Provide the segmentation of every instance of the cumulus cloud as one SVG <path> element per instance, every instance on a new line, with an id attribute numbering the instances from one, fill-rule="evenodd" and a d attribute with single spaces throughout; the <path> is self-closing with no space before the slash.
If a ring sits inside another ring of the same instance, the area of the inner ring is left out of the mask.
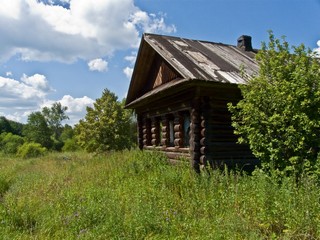
<path id="1" fill-rule="evenodd" d="M 31 112 L 39 110 L 39 106 L 46 98 L 49 93 L 54 90 L 49 86 L 47 81 L 44 75 L 36 74 L 32 76 L 23 75 L 20 80 L 16 80 L 11 78 L 5 77 L 0 76 L 0 100 L 1 104 L 0 109 L 1 112 L 5 112 L 7 114 L 1 114 L 13 120 L 26 120 L 26 118 Z"/>
<path id="2" fill-rule="evenodd" d="M 128 79 L 132 79 L 131 78 L 133 72 L 133 68 L 127 67 L 124 69 L 123 70 L 124 73 Z"/>
<path id="3" fill-rule="evenodd" d="M 36 74 L 32 76 L 29 77 L 25 74 L 24 74 L 21 79 L 23 83 L 24 83 L 29 86 L 30 86 L 35 89 L 41 90 L 45 92 L 47 92 L 53 90 L 49 85 L 49 84 L 45 76 L 40 74 Z"/>
<path id="4" fill-rule="evenodd" d="M 137 52 L 132 52 L 130 56 L 125 56 L 125 60 L 129 62 L 130 62 L 131 65 L 135 65 L 134 64 L 136 60 L 137 54 Z"/>
<path id="5" fill-rule="evenodd" d="M 88 63 L 88 65 L 90 70 L 93 71 L 106 72 L 108 69 L 108 62 L 100 58 L 92 60 Z"/>
<path id="6" fill-rule="evenodd" d="M 320 39 L 319 41 L 318 39 L 317 44 L 318 47 L 314 49 L 314 51 L 319 58 L 320 56 Z"/>
<path id="7" fill-rule="evenodd" d="M 60 102 L 62 106 L 66 106 L 68 108 L 66 112 L 69 118 L 69 120 L 65 120 L 65 124 L 66 123 L 70 125 L 73 125 L 79 122 L 80 119 L 84 118 L 84 117 L 86 113 L 86 108 L 88 107 L 92 107 L 94 102 L 96 102 L 94 100 L 86 96 L 79 98 L 75 98 L 69 95 L 66 95 L 62 97 L 62 99 L 56 101 L 48 100 L 41 105 L 41 108 L 45 107 L 51 107 L 51 105 L 55 102 Z"/>
<path id="8" fill-rule="evenodd" d="M 73 98 L 72 96 L 68 95 L 63 96 L 62 99 L 55 101 L 48 98 L 49 93 L 53 91 L 52 87 L 50 87 L 45 76 L 40 74 L 36 74 L 32 76 L 28 76 L 24 74 L 20 80 L 0 76 L 0 116 L 4 116 L 9 119 L 20 122 L 26 122 L 29 114 L 36 111 L 40 111 L 45 106 L 49 107 L 55 102 L 59 102 L 64 106 L 68 106 L 67 115 L 71 118 L 67 122 L 72 125 L 76 123 L 85 116 L 87 106 L 93 106 L 94 100 L 86 96 L 79 98 Z"/>
<path id="9" fill-rule="evenodd" d="M 143 11 L 136 7 L 133 0 L 98 0 L 94 1 L 82 0 L 41 0 L 11 0 L 9 1 L 2 1 L 0 11 L 0 26 L 1 36 L 0 41 L 1 51 L 0 60 L 6 60 L 13 56 L 18 54 L 22 60 L 29 61 L 53 61 L 72 62 L 78 59 L 84 59 L 86 60 L 100 58 L 112 54 L 115 50 L 137 47 L 139 43 L 139 37 L 142 31 L 147 32 L 168 33 L 176 31 L 175 26 L 165 24 L 165 14 L 151 14 Z"/>
<path id="10" fill-rule="evenodd" d="M 6 98 L 12 102 L 18 102 L 16 103 L 22 102 L 21 104 L 26 101 L 31 101 L 31 102 L 40 100 L 45 97 L 48 93 L 53 90 L 48 84 L 47 80 L 46 80 L 45 76 L 38 74 L 28 77 L 27 75 L 23 75 L 20 81 L 13 79 L 0 76 L 0 99 L 3 104 Z"/>

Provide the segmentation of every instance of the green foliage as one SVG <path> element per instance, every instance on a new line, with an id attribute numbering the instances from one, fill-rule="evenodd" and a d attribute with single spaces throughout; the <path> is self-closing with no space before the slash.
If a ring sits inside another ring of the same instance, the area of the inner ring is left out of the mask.
<path id="1" fill-rule="evenodd" d="M 46 120 L 43 115 L 39 112 L 34 112 L 34 113 L 29 114 L 27 123 L 24 127 L 23 131 L 24 137 L 25 135 L 29 142 L 35 142 L 40 144 L 44 147 L 48 149 L 52 147 L 53 142 L 51 138 L 52 133 L 50 129 L 47 124 Z"/>
<path id="2" fill-rule="evenodd" d="M 249 81 L 247 85 L 241 86 L 243 98 L 237 105 L 229 107 L 233 115 L 233 124 L 236 134 L 240 135 L 239 142 L 244 142 L 249 144 L 253 152 L 262 162 L 265 169 L 276 169 L 279 173 L 294 174 L 298 176 L 303 172 L 312 172 L 316 170 L 317 161 L 317 155 L 319 154 L 320 138 L 320 68 L 319 61 L 312 57 L 310 50 L 306 50 L 304 46 L 293 47 L 293 54 L 288 44 L 284 38 L 281 40 L 275 38 L 270 31 L 269 44 L 262 44 L 262 48 L 258 53 L 256 57 L 260 68 L 259 74 Z"/>
<path id="3" fill-rule="evenodd" d="M 0 230 L 2 239 L 320 239 L 320 199 L 319 183 L 305 176 L 301 180 L 301 184 L 297 186 L 294 177 L 285 177 L 280 185 L 278 179 L 257 170 L 252 176 L 211 170 L 210 174 L 196 175 L 189 168 L 188 164 L 171 166 L 161 154 L 137 151 L 125 151 L 104 155 L 93 155 L 86 153 L 57 153 L 47 155 L 36 160 L 0 159 L 0 191 L 3 196 L 0 201 Z"/>
<path id="4" fill-rule="evenodd" d="M 0 119 L 0 133 L 7 132 L 7 133 L 12 132 L 12 128 L 10 124 L 9 119 L 8 121 L 5 117 L 1 116 Z"/>
<path id="5" fill-rule="evenodd" d="M 64 146 L 62 147 L 62 151 L 67 152 L 74 152 L 80 150 L 81 148 L 77 142 L 78 141 L 74 138 L 70 138 L 68 139 L 64 142 Z"/>
<path id="6" fill-rule="evenodd" d="M 24 158 L 28 158 L 39 157 L 43 155 L 47 152 L 47 149 L 40 144 L 39 143 L 27 142 L 29 143 L 25 143 L 20 147 L 19 148 L 17 154 L 18 157 Z"/>
<path id="7" fill-rule="evenodd" d="M 57 102 L 56 102 L 50 107 L 52 108 L 44 107 L 42 110 L 42 114 L 46 120 L 48 126 L 52 132 L 55 140 L 58 140 L 60 136 L 63 129 L 61 122 L 64 120 L 69 119 L 69 117 L 64 113 L 67 111 L 67 107 L 66 106 L 62 106 L 61 103 Z"/>
<path id="8" fill-rule="evenodd" d="M 60 136 L 60 140 L 64 142 L 68 140 L 68 139 L 72 139 L 74 136 L 74 130 L 71 125 L 66 124 L 63 128 L 62 132 Z"/>
<path id="9" fill-rule="evenodd" d="M 15 135 L 10 132 L 11 133 L 2 133 L 0 136 L 0 146 L 2 151 L 6 154 L 16 154 L 19 147 L 24 143 L 24 139 L 21 136 Z"/>
<path id="10" fill-rule="evenodd" d="M 131 112 L 123 108 L 124 106 L 123 102 L 119 102 L 115 94 L 106 89 L 105 88 L 101 98 L 98 98 L 94 104 L 93 108 L 87 106 L 87 113 L 84 120 L 80 120 L 79 124 L 75 126 L 76 135 L 80 145 L 88 152 L 103 152 L 111 150 L 119 150 L 132 147 L 132 143 L 131 118 Z"/>
<path id="11" fill-rule="evenodd" d="M 21 123 L 16 122 L 11 120 L 6 119 L 5 117 L 1 116 L 0 119 L 0 133 L 6 132 L 9 133 L 13 133 L 15 135 L 22 135 L 23 124 Z"/>

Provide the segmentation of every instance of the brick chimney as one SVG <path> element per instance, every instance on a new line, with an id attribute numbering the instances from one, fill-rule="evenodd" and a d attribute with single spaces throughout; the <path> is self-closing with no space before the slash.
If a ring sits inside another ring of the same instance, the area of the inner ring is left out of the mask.
<path id="1" fill-rule="evenodd" d="M 253 50 L 251 40 L 252 40 L 251 36 L 245 35 L 240 36 L 237 40 L 237 47 L 242 49 L 246 51 L 251 51 Z"/>

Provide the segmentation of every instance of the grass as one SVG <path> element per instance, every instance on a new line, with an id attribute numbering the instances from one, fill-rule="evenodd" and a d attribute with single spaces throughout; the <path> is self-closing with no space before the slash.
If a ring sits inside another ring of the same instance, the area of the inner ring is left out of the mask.
<path id="1" fill-rule="evenodd" d="M 125 151 L 96 156 L 85 153 L 54 153 L 41 158 L 24 160 L 2 156 L 0 162 L 0 239 L 205 239 L 320 239 L 320 193 L 318 184 L 312 179 L 303 179 L 298 188 L 294 180 L 289 178 L 285 179 L 282 184 L 258 171 L 251 176 L 213 171 L 209 174 L 196 175 L 186 166 L 173 166 L 168 164 L 160 154 L 136 151 Z"/>

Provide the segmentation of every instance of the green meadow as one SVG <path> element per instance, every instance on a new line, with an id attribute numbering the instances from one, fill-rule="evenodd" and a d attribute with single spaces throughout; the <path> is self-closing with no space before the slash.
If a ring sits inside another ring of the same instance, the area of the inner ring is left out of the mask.
<path id="1" fill-rule="evenodd" d="M 188 164 L 170 165 L 161 154 L 133 150 L 133 151 L 114 152 L 106 155 L 92 155 L 84 152 L 70 153 L 53 153 L 40 158 L 22 159 L 2 155 L 0 162 L 0 239 L 154 239 L 320 239 L 320 196 L 319 185 L 314 178 L 303 177 L 299 184 L 292 178 L 276 179 L 256 170 L 251 176 L 241 173 L 214 170 L 197 175 L 190 169 Z"/>

